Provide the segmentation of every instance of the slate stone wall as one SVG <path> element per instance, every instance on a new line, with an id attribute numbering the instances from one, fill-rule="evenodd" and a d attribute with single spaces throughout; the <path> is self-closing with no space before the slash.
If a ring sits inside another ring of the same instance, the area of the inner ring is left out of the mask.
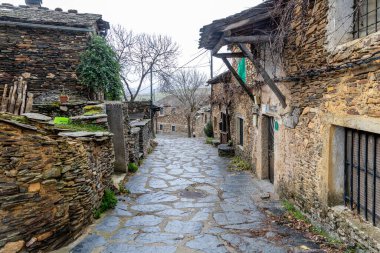
<path id="1" fill-rule="evenodd" d="M 114 156 L 112 142 L 109 136 L 72 138 L 59 136 L 39 128 L 35 131 L 0 121 L 0 248 L 11 250 L 10 252 L 17 252 L 20 248 L 27 252 L 48 251 L 55 249 L 77 238 L 83 229 L 93 221 L 92 212 L 100 204 L 104 189 L 111 186 L 111 174 L 113 170 Z"/>
<path id="2" fill-rule="evenodd" d="M 0 26 L 0 95 L 3 91 L 4 84 L 12 84 L 14 77 L 23 76 L 28 85 L 28 91 L 34 94 L 35 101 L 44 102 L 44 96 L 49 97 L 51 101 L 58 101 L 58 98 L 64 85 L 65 93 L 70 96 L 70 101 L 78 98 L 87 99 L 87 95 L 83 86 L 79 84 L 76 72 L 77 67 L 79 63 L 80 54 L 86 49 L 89 33 L 26 28 L 16 27 Z"/>

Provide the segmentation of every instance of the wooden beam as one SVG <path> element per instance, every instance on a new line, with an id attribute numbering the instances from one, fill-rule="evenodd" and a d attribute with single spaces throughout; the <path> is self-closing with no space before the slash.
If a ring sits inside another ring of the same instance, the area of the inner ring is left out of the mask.
<path id="1" fill-rule="evenodd" d="M 232 66 L 229 61 L 225 58 L 222 58 L 222 59 L 224 63 L 243 88 L 245 92 L 246 92 L 253 102 L 255 102 L 255 99 L 253 95 L 248 88 L 245 83 L 241 78 L 236 71 Z"/>
<path id="2" fill-rule="evenodd" d="M 226 43 L 224 39 L 224 37 L 229 36 L 231 35 L 231 31 L 227 30 L 229 31 L 225 31 L 221 37 L 219 41 L 212 50 L 211 53 L 213 55 L 217 54 L 221 47 L 222 47 L 227 44 Z"/>
<path id="3" fill-rule="evenodd" d="M 242 58 L 246 56 L 243 53 L 239 52 L 235 53 L 219 53 L 214 55 L 215 57 L 220 58 Z"/>
<path id="4" fill-rule="evenodd" d="M 233 43 L 249 43 L 253 44 L 255 43 L 266 42 L 270 41 L 271 36 L 267 35 L 254 35 L 252 36 L 244 36 L 224 37 L 224 39 L 226 42 Z"/>
<path id="5" fill-rule="evenodd" d="M 286 103 L 286 99 L 285 97 L 278 88 L 274 81 L 272 80 L 266 71 L 261 64 L 257 59 L 253 57 L 253 55 L 247 47 L 246 45 L 239 43 L 238 45 L 241 50 L 253 64 L 258 72 L 259 73 L 260 73 L 263 78 L 265 83 L 270 87 L 279 100 L 283 108 L 286 108 L 287 104 Z"/>
<path id="6" fill-rule="evenodd" d="M 264 12 L 266 13 L 256 15 L 253 17 L 240 21 L 230 24 L 224 28 L 224 31 L 229 30 L 235 29 L 240 27 L 243 26 L 255 23 L 266 19 L 271 18 L 271 16 L 270 12 Z"/>

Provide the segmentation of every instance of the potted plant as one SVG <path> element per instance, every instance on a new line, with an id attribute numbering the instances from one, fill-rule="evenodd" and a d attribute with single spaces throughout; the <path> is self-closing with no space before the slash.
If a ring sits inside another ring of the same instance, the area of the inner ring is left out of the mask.
<path id="1" fill-rule="evenodd" d="M 64 86 L 62 84 L 62 90 L 60 95 L 59 98 L 61 104 L 66 103 L 67 103 L 69 99 L 68 95 L 65 94 Z"/>

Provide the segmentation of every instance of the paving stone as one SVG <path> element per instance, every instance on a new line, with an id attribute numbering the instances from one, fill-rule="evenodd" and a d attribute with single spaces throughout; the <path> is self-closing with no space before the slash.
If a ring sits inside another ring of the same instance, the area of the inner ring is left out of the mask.
<path id="1" fill-rule="evenodd" d="M 154 204 L 152 205 L 135 205 L 130 208 L 136 211 L 145 212 L 153 212 L 165 210 L 170 208 L 170 206 L 166 205 L 158 204 Z"/>
<path id="2" fill-rule="evenodd" d="M 306 245 L 312 249 L 318 249 L 318 245 L 312 243 L 301 234 L 287 227 L 275 226 L 268 226 L 265 215 L 260 211 L 257 205 L 252 199 L 253 195 L 261 196 L 259 187 L 249 172 L 228 172 L 227 167 L 230 159 L 218 157 L 217 150 L 197 139 L 165 136 L 158 137 L 159 146 L 148 156 L 136 174 L 130 178 L 126 186 L 133 194 L 118 197 L 119 203 L 113 211 L 107 213 L 105 218 L 89 232 L 93 234 L 86 237 L 71 251 L 78 253 L 96 252 L 121 253 L 125 252 L 148 253 L 200 252 L 210 253 L 239 252 L 252 252 L 279 253 L 291 251 L 302 245 Z M 185 198 L 179 194 L 191 185 L 196 190 L 204 192 L 205 196 L 197 198 Z M 250 231 L 262 231 L 267 231 L 261 236 L 251 237 Z M 95 233 L 106 233 L 107 239 Z M 273 242 L 279 234 L 285 236 Z M 266 200 L 266 206 L 273 200 Z"/>
<path id="3" fill-rule="evenodd" d="M 203 226 L 201 222 L 187 221 L 180 221 L 174 220 L 176 221 L 171 221 L 166 225 L 165 230 L 167 232 L 181 234 L 199 234 L 201 231 Z"/>
<path id="4" fill-rule="evenodd" d="M 225 212 L 223 213 L 215 213 L 213 216 L 215 220 L 218 225 L 229 225 L 240 224 L 256 222 L 262 220 L 257 217 L 256 217 L 255 213 L 244 213 L 244 214 L 237 212 Z"/>
<path id="5" fill-rule="evenodd" d="M 111 237 L 111 240 L 116 240 L 121 241 L 119 240 L 128 241 L 132 241 L 138 232 L 138 230 L 131 229 L 127 228 L 123 228 L 119 230 Z"/>
<path id="6" fill-rule="evenodd" d="M 140 204 L 156 203 L 171 202 L 178 200 L 178 197 L 167 193 L 159 192 L 154 192 L 156 193 L 151 193 L 145 194 L 137 198 L 136 202 Z"/>
<path id="7" fill-rule="evenodd" d="M 174 217 L 182 217 L 187 216 L 191 214 L 191 211 L 182 210 L 176 209 L 169 209 L 157 213 L 157 215 L 161 216 Z"/>
<path id="8" fill-rule="evenodd" d="M 205 234 L 207 235 L 196 236 L 195 239 L 186 243 L 186 246 L 192 249 L 200 250 L 207 253 L 223 253 L 228 252 L 223 243 L 224 242 L 219 241 L 217 237 L 216 236 Z"/>
<path id="9" fill-rule="evenodd" d="M 157 243 L 172 244 L 176 244 L 180 242 L 184 237 L 183 235 L 172 234 L 164 233 L 144 233 L 146 234 L 141 234 L 136 237 L 135 242 L 139 244 L 148 244 Z"/>
<path id="10" fill-rule="evenodd" d="M 234 234 L 228 234 L 220 236 L 222 237 L 222 238 L 232 245 L 237 247 L 238 248 L 243 252 L 255 252 L 276 253 L 282 253 L 289 252 L 289 249 L 286 247 L 280 247 L 266 240 L 259 238 L 252 238 L 238 235 Z"/>
<path id="11" fill-rule="evenodd" d="M 113 216 L 109 216 L 104 218 L 103 219 L 96 227 L 97 232 L 98 231 L 105 232 L 111 232 L 117 229 L 117 228 L 120 224 L 120 219 L 117 217 Z"/>
<path id="12" fill-rule="evenodd" d="M 172 246 L 139 246 L 128 244 L 123 243 L 119 243 L 117 244 L 112 244 L 108 245 L 104 252 L 105 253 L 156 253 L 173 253 L 176 251 L 176 247 Z"/>
<path id="13" fill-rule="evenodd" d="M 90 252 L 94 249 L 98 247 L 102 246 L 106 244 L 106 241 L 104 237 L 97 235 L 90 235 L 84 238 L 78 245 L 73 248 L 71 252 L 74 253 L 86 253 Z"/>
<path id="14" fill-rule="evenodd" d="M 152 178 L 149 182 L 149 186 L 152 188 L 159 189 L 168 187 L 168 185 L 165 181 L 160 179 Z"/>
<path id="15" fill-rule="evenodd" d="M 155 226 L 161 223 L 163 219 L 159 217 L 151 215 L 145 215 L 141 216 L 138 216 L 134 217 L 126 222 L 125 225 L 126 227 L 137 226 Z"/>

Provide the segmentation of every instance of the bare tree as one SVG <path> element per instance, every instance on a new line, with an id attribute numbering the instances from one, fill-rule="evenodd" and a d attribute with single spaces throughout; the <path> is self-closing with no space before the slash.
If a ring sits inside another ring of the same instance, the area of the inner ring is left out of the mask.
<path id="1" fill-rule="evenodd" d="M 195 115 L 196 111 L 208 101 L 208 92 L 204 86 L 207 80 L 205 75 L 201 73 L 196 70 L 187 70 L 183 69 L 178 71 L 171 75 L 166 74 L 162 75 L 161 91 L 177 98 L 184 107 L 186 115 L 188 131 L 188 137 L 191 137 L 192 133 L 192 120 Z"/>
<path id="2" fill-rule="evenodd" d="M 108 40 L 110 44 L 118 54 L 118 59 L 121 66 L 121 78 L 128 91 L 130 97 L 130 101 L 134 101 L 139 93 L 151 70 L 156 75 L 171 68 L 175 65 L 179 52 L 178 45 L 169 37 L 161 35 L 139 34 L 134 34 L 121 26 L 113 26 Z M 137 84 L 135 93 L 132 90 L 131 84 Z M 125 97 L 127 99 L 126 94 Z"/>

